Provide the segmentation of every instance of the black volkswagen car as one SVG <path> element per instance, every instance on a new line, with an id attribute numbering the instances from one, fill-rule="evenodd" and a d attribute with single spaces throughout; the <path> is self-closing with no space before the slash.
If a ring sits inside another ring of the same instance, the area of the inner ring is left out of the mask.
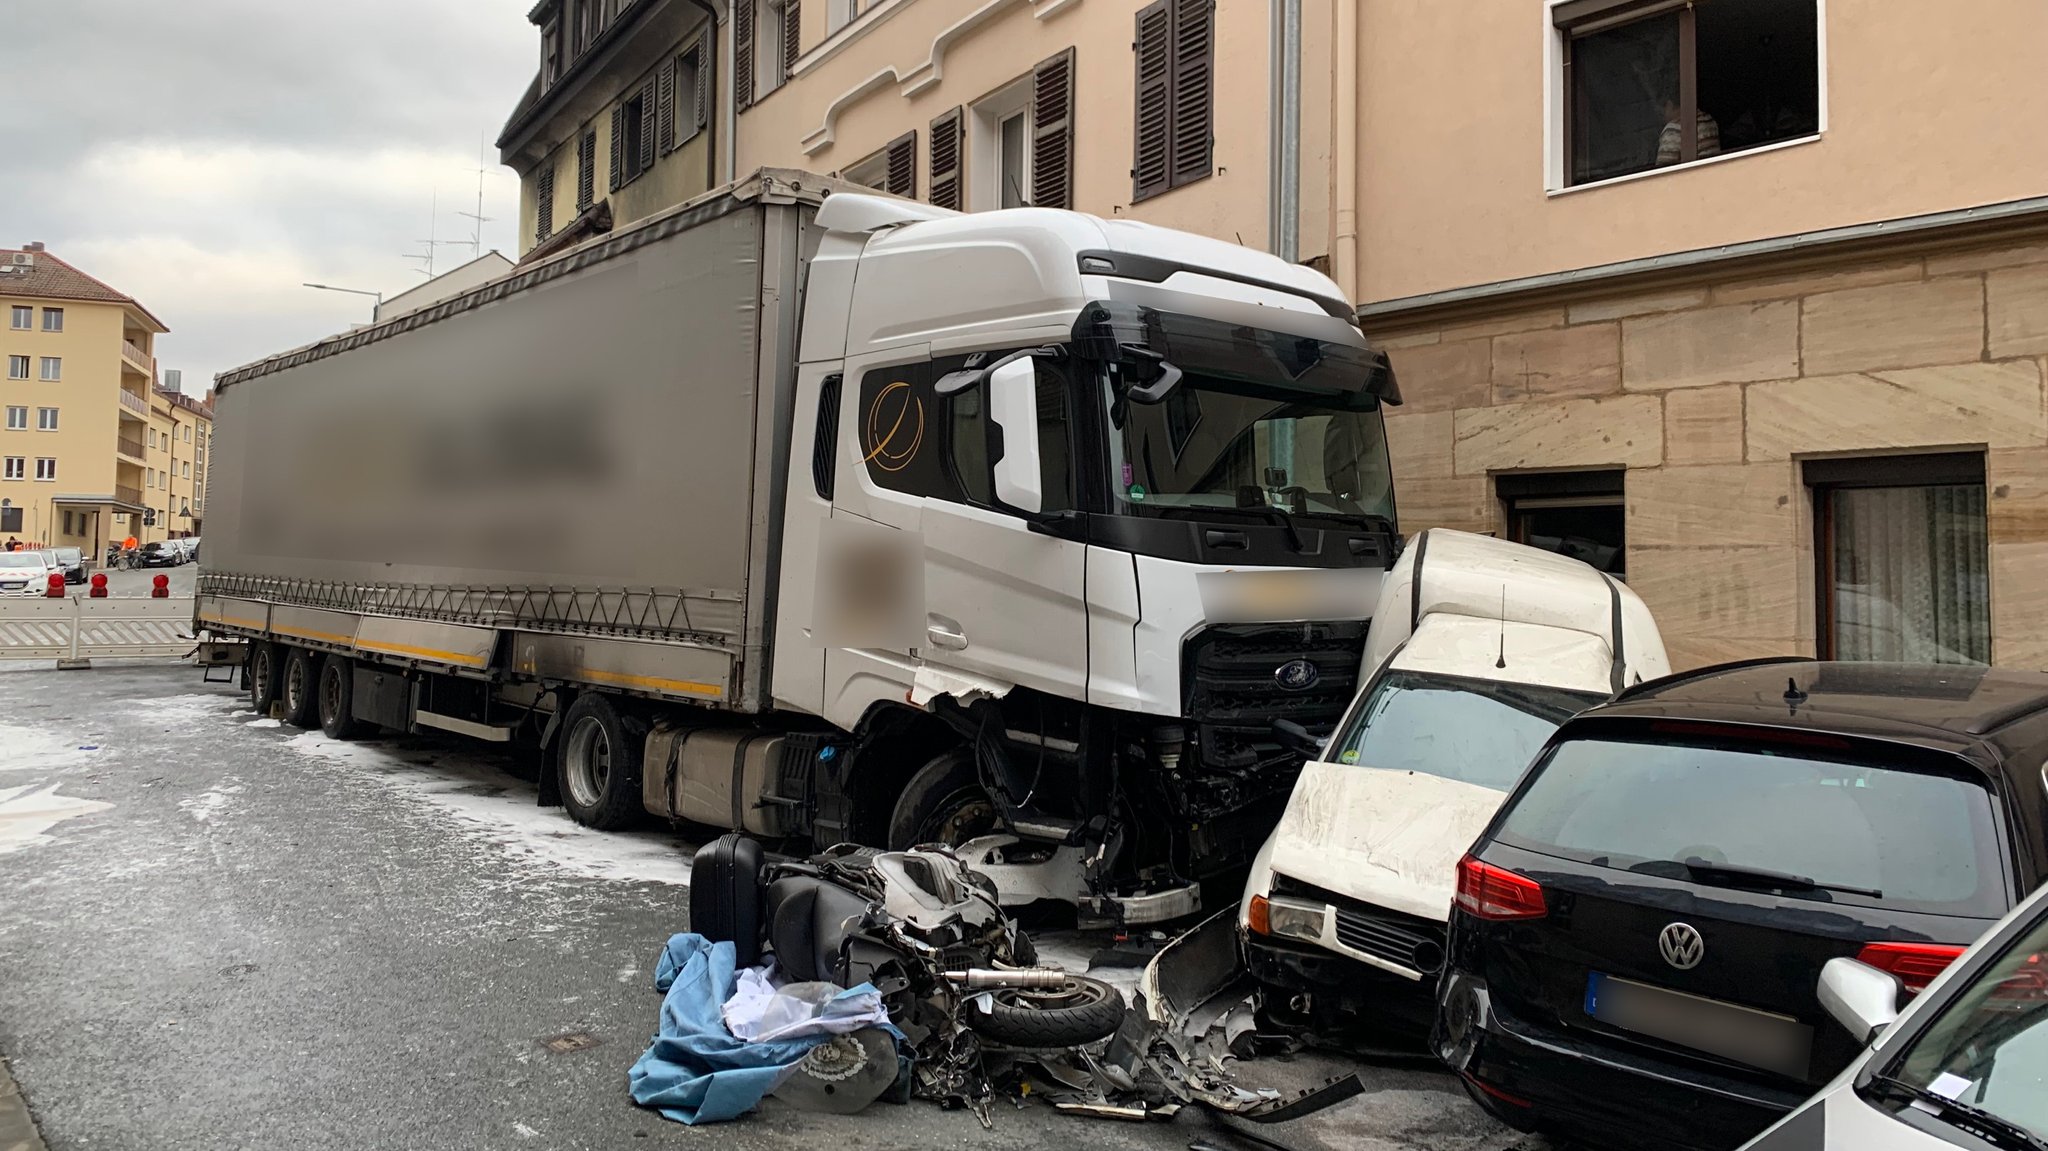
<path id="1" fill-rule="evenodd" d="M 1967 667 L 1768 660 L 1703 669 L 1642 684 L 1560 727 L 1460 866 L 1433 1042 L 1481 1106 L 1518 1129 L 1551 1131 L 1600 1145 L 1733 1149 L 1813 1093 L 1858 1055 L 1857 1042 L 1827 1019 L 1815 990 L 1823 964 L 1844 955 L 1891 972 L 1915 992 L 2048 875 L 2048 675 Z"/>

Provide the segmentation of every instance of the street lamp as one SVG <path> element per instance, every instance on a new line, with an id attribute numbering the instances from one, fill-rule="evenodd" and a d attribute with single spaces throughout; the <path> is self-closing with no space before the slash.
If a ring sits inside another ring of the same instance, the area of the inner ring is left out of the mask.
<path id="1" fill-rule="evenodd" d="M 373 296 L 376 301 L 376 308 L 373 312 L 373 321 L 378 317 L 383 299 L 382 293 L 378 291 L 369 291 L 307 282 L 301 285 L 310 288 L 350 294 Z"/>

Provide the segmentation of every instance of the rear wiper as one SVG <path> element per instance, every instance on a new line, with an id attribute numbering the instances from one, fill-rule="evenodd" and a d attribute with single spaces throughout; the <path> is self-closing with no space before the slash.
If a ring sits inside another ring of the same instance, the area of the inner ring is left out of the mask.
<path id="1" fill-rule="evenodd" d="M 1888 1075 L 1875 1075 L 1870 1081 L 1871 1085 L 1881 1087 L 1894 1094 L 1902 1094 L 1924 1105 L 1921 1109 L 1930 1111 L 1937 1117 L 1997 1146 L 2013 1148 L 2023 1151 L 2048 1151 L 2048 1141 L 2010 1120 L 1982 1108 L 1959 1101 Z"/>
<path id="2" fill-rule="evenodd" d="M 1861 895 L 1874 899 L 1882 899 L 1882 892 L 1876 889 L 1820 882 L 1808 877 L 1766 869 L 1711 862 L 1698 857 L 1690 857 L 1680 862 L 1694 879 L 1723 878 L 1740 882 L 1744 881 L 1786 890 L 1823 890 Z"/>

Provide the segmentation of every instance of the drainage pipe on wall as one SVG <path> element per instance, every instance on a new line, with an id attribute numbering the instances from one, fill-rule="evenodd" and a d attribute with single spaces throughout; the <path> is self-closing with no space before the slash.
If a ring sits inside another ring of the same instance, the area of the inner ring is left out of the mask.
<path id="1" fill-rule="evenodd" d="M 1271 82 L 1269 128 L 1271 176 L 1269 198 L 1269 249 L 1287 262 L 1298 262 L 1300 202 L 1300 96 L 1302 0 L 1269 0 L 1271 23 L 1269 42 L 1269 75 Z"/>
<path id="2" fill-rule="evenodd" d="M 1338 0 L 1334 5 L 1334 93 L 1332 159 L 1334 170 L 1332 276 L 1351 302 L 1359 300 L 1358 239 L 1358 11 L 1360 0 Z"/>

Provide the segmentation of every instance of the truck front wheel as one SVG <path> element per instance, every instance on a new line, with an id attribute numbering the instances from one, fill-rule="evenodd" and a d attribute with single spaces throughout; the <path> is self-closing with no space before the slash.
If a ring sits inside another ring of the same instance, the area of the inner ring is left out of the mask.
<path id="1" fill-rule="evenodd" d="M 890 817 L 886 847 L 897 851 L 926 843 L 960 844 L 997 830 L 996 806 L 982 785 L 969 753 L 961 748 L 937 756 L 912 776 L 896 802 Z"/>
<path id="2" fill-rule="evenodd" d="M 556 755 L 559 795 L 567 811 L 580 823 L 605 831 L 625 828 L 637 821 L 642 813 L 641 780 L 641 745 L 631 738 L 615 707 L 601 693 L 587 692 L 576 698 L 564 715 Z"/>

